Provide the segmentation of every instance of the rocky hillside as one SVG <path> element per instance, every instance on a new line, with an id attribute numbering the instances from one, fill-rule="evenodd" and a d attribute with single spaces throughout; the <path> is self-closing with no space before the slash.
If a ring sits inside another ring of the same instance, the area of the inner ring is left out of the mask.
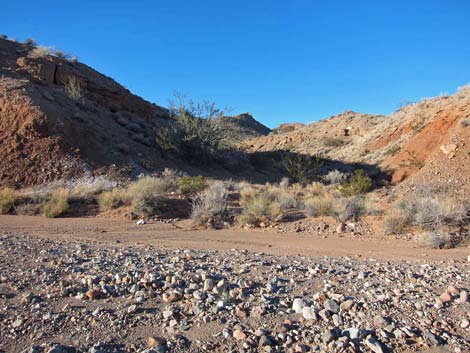
<path id="1" fill-rule="evenodd" d="M 190 166 L 176 156 L 168 156 L 155 142 L 155 130 L 160 130 L 174 122 L 167 109 L 148 102 L 130 92 L 112 79 L 75 60 L 69 60 L 59 55 L 53 55 L 44 48 L 0 39 L 0 153 L 2 160 L 0 167 L 0 184 L 18 187 L 49 182 L 58 179 L 106 173 L 135 176 L 143 172 L 162 170 L 166 167 L 188 170 L 199 166 Z M 235 117 L 225 117 L 220 121 L 227 136 L 236 141 L 268 133 L 269 129 L 259 123 L 248 113 Z"/>
<path id="2" fill-rule="evenodd" d="M 223 132 L 227 140 L 234 142 L 240 142 L 247 139 L 267 135 L 272 131 L 269 128 L 254 119 L 252 115 L 248 113 L 244 113 L 239 115 L 230 117 L 231 116 L 224 116 L 216 119 L 216 122 Z"/>
<path id="3" fill-rule="evenodd" d="M 362 114 L 349 111 L 305 126 L 298 126 L 291 131 L 248 140 L 240 145 L 248 151 L 264 151 L 287 150 L 312 155 L 318 154 L 332 159 L 350 163 L 361 163 L 375 165 L 390 174 L 392 183 L 399 184 L 401 189 L 410 191 L 419 186 L 431 186 L 441 189 L 449 189 L 460 195 L 470 195 L 470 107 L 470 87 L 463 87 L 456 94 L 429 99 L 404 107 L 388 116 Z"/>

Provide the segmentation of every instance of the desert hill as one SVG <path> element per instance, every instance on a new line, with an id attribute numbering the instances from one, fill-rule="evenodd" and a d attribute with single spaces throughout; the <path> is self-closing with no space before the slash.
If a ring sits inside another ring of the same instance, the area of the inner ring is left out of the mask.
<path id="1" fill-rule="evenodd" d="M 290 131 L 247 140 L 241 143 L 243 148 L 252 152 L 286 150 L 309 155 L 321 155 L 330 159 L 351 163 L 358 162 L 377 166 L 382 170 L 390 173 L 392 183 L 397 184 L 403 182 L 400 187 L 409 190 L 424 184 L 435 188 L 450 189 L 463 195 L 470 194 L 470 120 L 470 87 L 463 87 L 454 95 L 427 99 L 415 104 L 403 107 L 389 116 L 363 114 L 350 111 L 304 126 L 298 126 Z"/>
<path id="2" fill-rule="evenodd" d="M 221 129 L 224 133 L 227 139 L 234 142 L 240 142 L 249 138 L 253 138 L 261 136 L 268 135 L 271 131 L 270 129 L 256 120 L 254 118 L 250 113 L 245 113 L 235 116 L 223 116 L 215 119 L 217 124 Z"/>
<path id="3" fill-rule="evenodd" d="M 155 133 L 174 123 L 167 109 L 148 102 L 130 92 L 112 79 L 75 60 L 69 60 L 59 53 L 54 55 L 45 48 L 0 39 L 0 152 L 2 159 L 0 166 L 0 185 L 23 186 L 50 182 L 57 179 L 104 173 L 117 173 L 135 176 L 143 172 L 159 171 L 167 167 L 182 169 L 198 168 L 189 165 L 177 157 L 168 157 L 155 142 Z M 269 133 L 269 129 L 259 123 L 248 113 L 235 117 L 221 117 L 217 122 L 223 129 L 226 136 L 238 142 L 246 138 Z"/>

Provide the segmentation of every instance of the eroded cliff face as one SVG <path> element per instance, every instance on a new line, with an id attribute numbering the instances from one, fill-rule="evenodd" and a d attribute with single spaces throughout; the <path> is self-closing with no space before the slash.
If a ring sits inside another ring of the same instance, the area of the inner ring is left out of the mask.
<path id="1" fill-rule="evenodd" d="M 0 152 L 2 159 L 0 166 L 0 183 L 4 185 L 22 186 L 46 182 L 61 178 L 76 177 L 102 169 L 122 167 L 138 170 L 152 170 L 160 167 L 161 158 L 153 136 L 154 129 L 167 124 L 170 118 L 166 109 L 150 103 L 134 95 L 113 80 L 78 62 L 72 62 L 49 55 L 33 58 L 31 49 L 24 45 L 0 39 Z M 71 94 L 71 82 L 75 85 L 76 95 Z"/>

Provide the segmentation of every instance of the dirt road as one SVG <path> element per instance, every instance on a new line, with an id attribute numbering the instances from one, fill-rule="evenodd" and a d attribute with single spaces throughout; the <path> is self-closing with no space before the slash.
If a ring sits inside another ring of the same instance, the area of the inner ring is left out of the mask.
<path id="1" fill-rule="evenodd" d="M 184 222 L 180 222 L 174 225 L 155 222 L 137 226 L 134 221 L 115 219 L 91 218 L 71 218 L 49 219 L 38 216 L 0 216 L 0 234 L 10 233 L 31 235 L 53 239 L 76 240 L 95 242 L 120 242 L 124 244 L 143 246 L 150 244 L 156 246 L 162 246 L 172 248 L 188 248 L 218 250 L 236 249 L 278 255 L 330 256 L 335 257 L 348 256 L 389 260 L 446 260 L 451 259 L 465 261 L 470 252 L 469 247 L 461 247 L 456 249 L 442 250 L 427 249 L 412 241 L 374 236 L 355 237 L 348 235 L 341 237 L 337 235 L 324 238 L 320 236 L 305 233 L 299 234 L 291 233 L 281 234 L 272 229 L 266 230 L 245 230 L 241 229 L 219 230 L 191 230 L 188 224 Z"/>

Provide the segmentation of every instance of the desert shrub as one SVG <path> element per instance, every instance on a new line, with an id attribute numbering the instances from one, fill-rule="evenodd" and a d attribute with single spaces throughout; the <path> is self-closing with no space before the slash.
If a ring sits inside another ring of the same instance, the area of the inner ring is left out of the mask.
<path id="1" fill-rule="evenodd" d="M 129 199 L 128 195 L 126 190 L 115 188 L 115 189 L 101 193 L 98 198 L 98 202 L 101 211 L 106 211 L 118 208 L 128 203 Z"/>
<path id="2" fill-rule="evenodd" d="M 288 154 L 283 157 L 282 163 L 286 173 L 293 181 L 301 183 L 306 183 L 310 181 L 318 179 L 319 173 L 321 168 L 323 164 L 323 159 L 318 156 L 310 156 L 299 154 Z"/>
<path id="3" fill-rule="evenodd" d="M 78 63 L 78 58 L 77 56 L 73 56 L 70 58 L 70 62 L 73 63 Z"/>
<path id="4" fill-rule="evenodd" d="M 6 214 L 10 212 L 14 206 L 17 198 L 16 192 L 12 189 L 10 188 L 7 188 L 0 190 L 0 214 Z"/>
<path id="5" fill-rule="evenodd" d="M 4 34 L 0 34 L 0 39 L 5 39 L 5 41 L 8 37 L 8 36 Z"/>
<path id="6" fill-rule="evenodd" d="M 350 196 L 352 197 L 341 198 L 337 200 L 334 206 L 334 214 L 337 219 L 343 222 L 350 220 L 357 220 L 367 212 L 365 205 L 365 201 L 363 197 L 357 196 Z"/>
<path id="7" fill-rule="evenodd" d="M 241 223 L 253 226 L 259 226 L 263 223 L 266 224 L 279 221 L 282 217 L 282 209 L 278 202 L 274 201 L 271 195 L 267 191 L 262 191 L 249 196 L 245 195 L 242 199 L 243 209 L 239 218 Z"/>
<path id="8" fill-rule="evenodd" d="M 330 138 L 325 138 L 323 141 L 324 145 L 328 147 L 340 147 L 344 145 L 345 143 L 345 141 L 339 138 L 328 137 Z"/>
<path id="9" fill-rule="evenodd" d="M 40 58 L 44 58 L 52 54 L 52 48 L 43 46 L 38 46 L 29 51 L 28 56 L 31 58 L 37 59 Z"/>
<path id="10" fill-rule="evenodd" d="M 112 189 L 116 187 L 117 183 L 105 177 L 100 176 L 93 179 L 84 180 L 84 179 L 78 181 L 78 183 L 73 187 L 72 194 L 79 197 L 88 197 L 92 196 L 97 195 L 105 191 Z"/>
<path id="11" fill-rule="evenodd" d="M 398 145 L 395 145 L 391 147 L 385 152 L 386 155 L 390 155 L 393 156 L 398 153 L 401 149 L 402 148 Z"/>
<path id="12" fill-rule="evenodd" d="M 463 203 L 454 198 L 443 195 L 435 195 L 433 196 L 429 195 L 424 197 L 419 197 L 412 201 L 412 203 L 414 210 L 414 223 L 419 226 L 430 229 L 434 229 L 443 225 L 458 225 L 468 219 L 468 207 Z"/>
<path id="13" fill-rule="evenodd" d="M 435 249 L 451 248 L 456 247 L 459 243 L 461 239 L 456 235 L 450 234 L 443 230 L 436 230 L 432 231 L 428 231 L 423 233 L 419 236 L 419 241 L 423 246 Z"/>
<path id="14" fill-rule="evenodd" d="M 191 196 L 201 192 L 202 191 L 206 188 L 206 183 L 203 177 L 201 176 L 185 176 L 187 177 L 182 177 L 180 180 L 180 193 L 186 196 Z"/>
<path id="15" fill-rule="evenodd" d="M 176 94 L 177 103 L 170 101 L 170 105 L 169 109 L 173 122 L 165 128 L 160 128 L 155 131 L 155 138 L 156 142 L 164 151 L 177 153 L 182 158 L 190 162 L 196 162 L 199 164 L 207 164 L 221 159 L 222 152 L 224 149 L 224 136 L 221 127 L 217 124 L 215 119 L 222 117 L 226 111 L 216 107 L 215 104 L 207 101 L 200 103 L 195 103 L 191 100 L 187 100 L 185 96 Z"/>
<path id="16" fill-rule="evenodd" d="M 157 214 L 160 210 L 161 204 L 169 192 L 174 191 L 175 185 L 174 180 L 168 178 L 143 177 L 129 185 L 128 191 L 131 200 L 134 212 L 141 216 L 151 216 Z"/>
<path id="17" fill-rule="evenodd" d="M 37 44 L 35 40 L 30 38 L 28 38 L 24 40 L 24 43 L 27 48 L 31 49 L 37 46 Z"/>
<path id="18" fill-rule="evenodd" d="M 59 216 L 66 212 L 69 208 L 68 200 L 69 200 L 70 193 L 67 189 L 63 188 L 58 188 L 52 192 L 52 194 L 46 203 L 45 203 L 43 208 L 44 214 L 47 218 L 54 218 Z"/>
<path id="19" fill-rule="evenodd" d="M 64 60 L 68 58 L 68 55 L 62 51 L 60 50 L 56 50 L 54 54 L 57 58 L 62 59 Z"/>
<path id="20" fill-rule="evenodd" d="M 298 201 L 292 193 L 287 190 L 285 190 L 278 188 L 268 188 L 267 192 L 269 196 L 270 199 L 278 204 L 280 208 L 284 210 L 284 209 L 295 208 L 298 206 Z"/>
<path id="21" fill-rule="evenodd" d="M 395 209 L 394 208 L 391 212 L 384 216 L 383 221 L 384 230 L 385 234 L 401 234 L 404 228 L 408 225 L 410 220 L 408 215 Z"/>
<path id="22" fill-rule="evenodd" d="M 83 100 L 85 93 L 85 83 L 81 80 L 74 76 L 72 76 L 66 81 L 65 85 L 65 89 L 66 93 L 70 99 L 71 99 L 75 102 L 79 102 Z"/>
<path id="23" fill-rule="evenodd" d="M 356 169 L 341 185 L 341 193 L 346 196 L 360 195 L 367 192 L 371 190 L 372 186 L 372 180 L 363 169 Z"/>
<path id="24" fill-rule="evenodd" d="M 218 227 L 229 218 L 228 209 L 228 190 L 225 184 L 219 180 L 210 184 L 204 191 L 200 192 L 194 200 L 193 200 L 191 217 L 195 224 L 200 225 L 204 225 L 212 227 Z"/>
<path id="25" fill-rule="evenodd" d="M 331 195 L 327 194 L 322 194 L 324 195 L 319 195 L 311 197 L 306 200 L 304 204 L 304 208 L 307 215 L 312 217 L 325 216 L 331 216 L 334 212 L 334 199 Z"/>
<path id="26" fill-rule="evenodd" d="M 346 174 L 339 171 L 335 169 L 336 170 L 332 170 L 329 172 L 322 178 L 326 183 L 334 185 L 337 184 L 341 184 L 347 176 Z"/>

